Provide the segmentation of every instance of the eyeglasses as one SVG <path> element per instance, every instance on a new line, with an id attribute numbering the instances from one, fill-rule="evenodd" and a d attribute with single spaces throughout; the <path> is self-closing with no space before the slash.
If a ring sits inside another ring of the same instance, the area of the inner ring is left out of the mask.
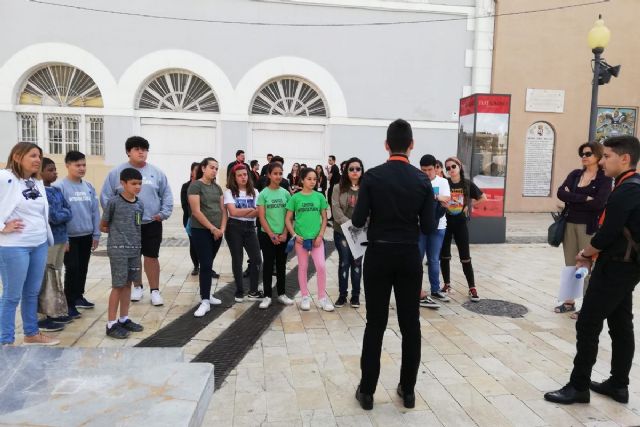
<path id="1" fill-rule="evenodd" d="M 351 167 L 347 170 L 350 172 L 361 172 L 362 169 L 359 167 Z"/>
<path id="2" fill-rule="evenodd" d="M 449 166 L 446 166 L 446 171 L 449 171 L 453 169 L 454 170 L 458 168 L 457 164 L 453 164 Z"/>
<path id="3" fill-rule="evenodd" d="M 593 156 L 594 153 L 589 151 L 590 152 L 585 152 L 579 153 L 579 157 L 583 158 L 586 157 L 588 158 L 589 157 Z"/>
<path id="4" fill-rule="evenodd" d="M 41 196 L 41 194 L 38 189 L 37 190 L 36 183 L 31 179 L 25 181 L 25 186 L 26 184 L 27 190 L 22 191 L 22 193 L 26 200 L 30 199 L 34 200 Z"/>

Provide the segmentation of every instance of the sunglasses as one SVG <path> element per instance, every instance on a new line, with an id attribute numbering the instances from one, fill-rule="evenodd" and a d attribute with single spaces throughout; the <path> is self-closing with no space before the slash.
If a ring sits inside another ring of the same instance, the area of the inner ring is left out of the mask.
<path id="1" fill-rule="evenodd" d="M 352 172 L 361 172 L 362 169 L 359 167 L 351 167 L 347 169 L 349 170 L 347 171 Z"/>
<path id="2" fill-rule="evenodd" d="M 449 171 L 453 169 L 454 170 L 458 168 L 457 164 L 453 164 L 451 165 L 446 167 L 446 171 Z"/>
<path id="3" fill-rule="evenodd" d="M 31 179 L 25 181 L 25 184 L 28 190 L 24 190 L 22 193 L 25 198 L 26 199 L 30 199 L 34 200 L 41 196 L 41 194 L 37 188 L 35 182 Z"/>
<path id="4" fill-rule="evenodd" d="M 583 152 L 579 154 L 579 157 L 583 158 L 588 157 L 586 158 L 593 156 L 594 153 L 592 152 Z"/>

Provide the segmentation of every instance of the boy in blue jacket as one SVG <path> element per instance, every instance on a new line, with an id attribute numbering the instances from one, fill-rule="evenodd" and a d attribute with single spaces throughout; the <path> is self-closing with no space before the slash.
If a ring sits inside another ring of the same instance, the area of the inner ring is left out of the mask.
<path id="1" fill-rule="evenodd" d="M 50 159 L 45 157 L 42 161 L 42 171 L 41 175 L 45 186 L 49 209 L 49 221 L 55 244 L 48 249 L 47 265 L 39 299 L 39 313 L 47 317 L 38 322 L 39 328 L 44 331 L 58 331 L 63 329 L 65 324 L 73 320 L 68 315 L 68 308 L 61 279 L 61 273 L 63 262 L 65 245 L 68 239 L 66 225 L 72 218 L 71 208 L 59 189 L 50 185 L 57 180 L 57 171 L 55 163 Z"/>

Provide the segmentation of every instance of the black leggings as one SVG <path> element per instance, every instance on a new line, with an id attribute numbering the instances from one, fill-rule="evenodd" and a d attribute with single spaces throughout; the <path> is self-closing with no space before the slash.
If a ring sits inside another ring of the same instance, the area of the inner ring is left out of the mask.
<path id="1" fill-rule="evenodd" d="M 201 300 L 208 300 L 210 297 L 211 286 L 212 280 L 212 268 L 213 262 L 221 245 L 222 238 L 215 240 L 212 234 L 209 230 L 201 228 L 192 228 L 192 235 L 190 239 L 193 243 L 194 248 L 197 252 L 200 262 L 199 280 Z"/>
<path id="2" fill-rule="evenodd" d="M 263 284 L 265 297 L 272 298 L 272 280 L 274 261 L 275 259 L 276 275 L 276 285 L 278 296 L 284 295 L 285 291 L 286 269 L 287 255 L 285 251 L 287 244 L 286 242 L 275 245 L 266 233 L 260 231 L 259 236 L 259 241 L 263 256 Z"/>
<path id="3" fill-rule="evenodd" d="M 258 288 L 259 274 L 262 261 L 255 223 L 252 221 L 243 221 L 230 218 L 225 233 L 225 238 L 230 251 L 232 262 L 232 269 L 236 287 L 236 297 L 241 297 L 244 295 L 242 266 L 244 254 L 242 249 L 246 250 L 251 262 L 249 266 L 250 292 L 257 292 Z"/>
<path id="4" fill-rule="evenodd" d="M 474 273 L 471 261 L 469 243 L 469 234 L 467 224 L 467 217 L 463 214 L 452 216 L 447 215 L 447 226 L 440 256 L 440 267 L 442 274 L 444 284 L 450 284 L 450 271 L 451 249 L 451 243 L 453 238 L 457 247 L 464 274 L 466 278 L 469 288 L 475 287 Z"/>
<path id="5" fill-rule="evenodd" d="M 193 237 L 189 235 L 189 247 L 190 255 L 194 268 L 198 268 L 200 264 L 199 265 L 199 261 L 197 251 L 195 245 L 193 241 Z"/>

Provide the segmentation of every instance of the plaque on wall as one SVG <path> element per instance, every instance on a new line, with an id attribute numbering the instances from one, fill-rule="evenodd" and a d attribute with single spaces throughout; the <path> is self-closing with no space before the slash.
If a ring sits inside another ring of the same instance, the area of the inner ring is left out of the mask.
<path id="1" fill-rule="evenodd" d="M 530 112 L 540 112 L 563 113 L 564 109 L 564 104 L 565 90 L 532 89 L 528 88 L 526 94 L 525 111 Z"/>
<path id="2" fill-rule="evenodd" d="M 555 133 L 552 127 L 546 122 L 535 122 L 528 128 L 525 141 L 525 161 L 522 193 L 524 197 L 547 197 L 551 195 L 551 180 L 553 165 L 553 156 L 555 140 Z"/>

